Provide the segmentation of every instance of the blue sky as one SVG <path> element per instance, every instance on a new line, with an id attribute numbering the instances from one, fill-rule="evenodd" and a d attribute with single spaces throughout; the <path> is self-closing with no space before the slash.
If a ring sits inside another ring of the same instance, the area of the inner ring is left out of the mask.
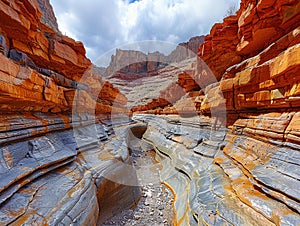
<path id="1" fill-rule="evenodd" d="M 59 27 L 62 33 L 71 37 L 84 43 L 87 51 L 87 55 L 94 63 L 98 57 L 108 51 L 126 44 L 139 41 L 150 40 L 164 41 L 176 44 L 185 41 L 194 36 L 208 34 L 212 26 L 216 22 L 221 22 L 229 7 L 233 5 L 239 6 L 240 0 L 83 0 L 50 0 L 56 15 Z"/>

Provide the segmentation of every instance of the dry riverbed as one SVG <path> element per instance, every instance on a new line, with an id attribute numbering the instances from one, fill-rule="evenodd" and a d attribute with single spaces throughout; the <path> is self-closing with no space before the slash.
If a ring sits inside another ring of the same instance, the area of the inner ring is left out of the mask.
<path id="1" fill-rule="evenodd" d="M 134 225 L 138 226 L 149 225 L 160 225 L 162 226 L 173 225 L 172 222 L 174 218 L 174 213 L 172 204 L 173 200 L 173 195 L 171 191 L 164 185 L 160 183 L 140 183 L 145 184 L 141 186 L 142 196 L 140 201 L 137 206 L 133 209 L 123 211 L 117 215 L 111 218 L 104 223 L 103 226 L 124 226 L 122 225 L 130 226 Z M 155 163 L 157 169 L 157 164 L 154 159 L 154 151 L 143 151 L 138 148 L 133 150 L 131 155 L 134 166 L 138 169 L 139 167 Z M 158 178 L 159 176 L 159 169 L 154 172 L 148 171 L 152 178 L 154 174 Z M 148 175 L 143 175 L 146 177 Z"/>

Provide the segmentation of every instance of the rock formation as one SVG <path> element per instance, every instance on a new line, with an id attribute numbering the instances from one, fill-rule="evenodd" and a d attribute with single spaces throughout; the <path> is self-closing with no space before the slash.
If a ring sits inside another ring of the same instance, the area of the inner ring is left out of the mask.
<path id="1" fill-rule="evenodd" d="M 298 191 L 300 166 L 299 157 L 299 103 L 300 44 L 299 1 L 270 1 L 266 0 L 254 1 L 242 0 L 240 9 L 236 15 L 225 18 L 222 24 L 215 24 L 198 51 L 198 64 L 191 73 L 201 88 L 200 92 L 195 89 L 187 93 L 172 106 L 157 109 L 146 106 L 133 109 L 144 113 L 167 114 L 177 113 L 195 115 L 190 118 L 182 118 L 175 116 L 136 115 L 134 119 L 146 122 L 149 126 L 143 138 L 151 143 L 156 149 L 158 157 L 165 167 L 162 178 L 174 191 L 177 198 L 174 204 L 177 214 L 176 223 L 183 225 L 196 225 L 200 223 L 207 225 L 231 224 L 236 225 L 298 225 L 300 221 L 299 199 L 300 195 Z M 207 77 L 216 77 L 211 80 Z"/>
<path id="2" fill-rule="evenodd" d="M 51 225 L 64 224 L 95 225 L 97 221 L 101 221 L 123 208 L 128 208 L 135 204 L 139 198 L 139 188 L 111 182 L 99 173 L 105 170 L 124 178 L 124 167 L 120 162 L 130 161 L 126 157 L 128 151 L 126 146 L 121 145 L 126 137 L 121 138 L 112 134 L 112 125 L 109 119 L 109 113 L 125 113 L 126 97 L 109 83 L 105 81 L 98 75 L 85 55 L 83 44 L 67 37 L 58 32 L 56 20 L 48 0 L 40 1 L 33 0 L 15 1 L 0 0 L 0 7 L 0 116 L 0 173 L 0 225 Z M 113 151 L 114 149 L 114 154 L 100 152 L 100 141 L 110 139 L 102 148 Z M 113 200 L 121 200 L 120 205 L 103 207 L 108 199 Z M 120 198 L 119 191 L 129 196 Z M 119 156 L 123 156 L 124 160 L 120 160 Z M 128 120 L 122 124 L 129 124 Z M 113 186 L 118 189 L 112 191 Z M 116 145 L 119 139 L 120 145 Z M 110 147 L 114 143 L 115 147 Z"/>
<path id="3" fill-rule="evenodd" d="M 103 69 L 95 67 L 86 57 L 83 44 L 61 34 L 58 30 L 56 21 L 49 0 L 32 0 L 14 1 L 0 0 L 0 180 L 0 225 L 100 225 L 107 219 L 124 209 L 134 207 L 140 199 L 139 179 L 133 165 L 131 156 L 133 145 L 143 145 L 156 151 L 156 159 L 163 166 L 159 179 L 174 192 L 175 225 L 300 225 L 300 196 L 299 192 L 300 108 L 300 22 L 299 1 L 242 0 L 240 9 L 236 15 L 225 18 L 223 22 L 215 25 L 198 50 L 199 59 L 190 59 L 161 68 L 159 64 L 165 56 L 159 53 L 145 54 L 136 51 L 132 60 L 129 51 L 118 50 L 106 73 L 117 70 L 119 74 L 111 76 L 111 83 L 102 78 Z M 200 37 L 181 45 L 193 50 L 201 41 Z M 169 56 L 178 61 L 183 52 L 176 50 Z M 133 74 L 132 83 L 126 82 L 125 74 Z M 149 73 L 148 77 L 140 74 Z M 130 109 L 134 112 L 132 119 Z"/>
<path id="4" fill-rule="evenodd" d="M 179 43 L 175 50 L 172 51 L 168 56 L 168 61 L 171 62 L 179 62 L 184 60 L 188 58 L 192 58 L 196 56 L 194 55 L 197 54 L 199 46 L 204 42 L 204 36 L 195 36 L 197 37 L 193 37 L 187 42 Z"/>
<path id="5" fill-rule="evenodd" d="M 178 99 L 184 94 L 184 91 L 179 91 L 180 93 L 176 94 L 177 98 L 171 97 L 166 91 L 166 95 L 161 96 L 164 90 L 168 90 L 171 88 L 170 92 L 173 93 L 172 91 L 178 91 L 181 87 L 175 83 L 178 81 L 178 75 L 183 73 L 184 70 L 188 70 L 191 66 L 191 64 L 195 63 L 196 58 L 191 58 L 178 63 L 176 63 L 166 66 L 146 75 L 131 75 L 119 73 L 108 80 L 117 88 L 127 97 L 127 103 L 126 107 L 129 109 L 133 108 L 137 109 L 147 104 L 151 104 L 152 99 L 158 99 L 163 101 L 163 104 L 160 104 L 160 108 L 173 103 Z M 176 84 L 172 88 L 172 84 Z M 154 104 L 153 106 L 150 108 L 154 108 Z M 150 109 L 148 106 L 146 109 Z M 178 88 L 176 90 L 175 86 Z"/>
<path id="6" fill-rule="evenodd" d="M 158 51 L 151 53 L 146 54 L 139 51 L 129 50 L 123 50 L 117 49 L 115 55 L 112 55 L 110 63 L 106 70 L 104 74 L 107 78 L 116 77 L 126 79 L 136 79 L 151 73 L 157 74 L 158 70 L 170 64 L 178 63 L 185 60 L 195 57 L 197 53 L 199 45 L 204 42 L 204 36 L 198 36 L 191 38 L 187 43 L 180 43 L 170 54 L 166 56 Z"/>

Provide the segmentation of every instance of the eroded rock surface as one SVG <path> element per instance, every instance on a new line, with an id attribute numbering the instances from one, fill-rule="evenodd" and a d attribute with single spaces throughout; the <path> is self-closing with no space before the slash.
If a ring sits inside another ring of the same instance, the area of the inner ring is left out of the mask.
<path id="1" fill-rule="evenodd" d="M 219 225 L 223 224 L 244 225 L 298 225 L 300 220 L 299 209 L 299 150 L 299 94 L 298 77 L 300 70 L 299 53 L 299 1 L 251 1 L 243 0 L 238 14 L 224 19 L 223 23 L 214 25 L 209 36 L 205 36 L 205 42 L 200 46 L 198 54 L 200 58 L 188 74 L 200 88 L 199 92 L 193 86 L 193 82 L 188 83 L 188 78 L 183 79 L 191 88 L 171 106 L 147 105 L 132 109 L 138 113 L 151 113 L 147 115 L 136 115 L 137 119 L 148 123 L 148 129 L 144 136 L 155 148 L 165 166 L 165 175 L 161 178 L 173 188 L 176 195 L 175 206 L 177 223 L 183 225 Z M 156 116 L 150 114 L 167 114 L 166 116 Z M 182 114 L 185 118 L 169 114 Z"/>
<path id="2" fill-rule="evenodd" d="M 202 44 L 204 40 L 204 36 L 197 36 L 192 38 L 187 42 L 182 43 L 178 44 L 176 48 L 168 55 L 165 55 L 157 51 L 155 52 L 149 52 L 146 54 L 140 51 L 130 50 L 126 50 L 116 49 L 116 54 L 111 56 L 111 61 L 104 74 L 105 77 L 117 77 L 125 79 L 136 79 L 140 77 L 145 76 L 149 73 L 159 74 L 160 72 L 158 70 L 163 68 L 168 65 L 173 64 L 179 63 L 182 61 L 195 57 L 198 51 L 198 47 Z"/>
<path id="3" fill-rule="evenodd" d="M 143 76 L 131 78 L 128 74 L 125 77 L 121 76 L 113 76 L 108 80 L 125 95 L 128 101 L 126 105 L 128 109 L 135 107 L 137 112 L 138 107 L 143 106 L 149 104 L 153 104 L 153 99 L 160 99 L 164 101 L 161 107 L 165 106 L 171 103 L 176 99 L 172 98 L 169 98 L 168 94 L 163 94 L 164 90 L 167 90 L 178 81 L 178 75 L 182 73 L 190 68 L 191 68 L 191 64 L 195 63 L 195 57 L 178 63 L 171 64 L 159 70 L 152 74 L 150 72 L 147 76 Z M 181 92 L 176 95 L 176 89 L 172 92 L 173 96 L 177 95 L 178 100 L 181 97 L 184 90 L 179 86 Z M 155 105 L 152 107 L 146 107 L 146 109 L 153 109 Z"/>
<path id="4" fill-rule="evenodd" d="M 77 118 L 63 118 L 59 120 L 52 115 L 38 114 L 36 115 L 27 115 L 29 121 L 24 117 L 15 118 L 10 126 L 15 126 L 15 131 L 10 139 L 2 138 L 1 149 L 1 179 L 0 183 L 1 195 L 0 221 L 2 226 L 8 224 L 17 225 L 30 225 L 34 224 L 43 225 L 47 224 L 54 225 L 61 223 L 67 224 L 94 225 L 98 222 L 102 222 L 122 210 L 136 205 L 140 197 L 140 192 L 136 175 L 127 169 L 131 165 L 126 141 L 126 137 L 131 121 L 121 120 L 113 126 L 109 120 L 104 120 L 95 125 L 92 117 L 88 115 L 81 115 Z M 44 120 L 39 126 L 35 124 L 37 120 Z M 1 136 L 9 135 L 6 131 L 2 131 Z M 113 131 L 117 134 L 124 134 L 124 136 L 112 135 Z M 24 138 L 20 141 L 22 133 Z M 73 130 L 68 129 L 72 125 Z"/>
<path id="5" fill-rule="evenodd" d="M 134 119 L 148 123 L 148 128 L 143 138 L 153 145 L 163 166 L 162 180 L 173 189 L 175 196 L 174 206 L 176 213 L 175 224 L 184 225 L 196 225 L 200 224 L 215 225 L 227 224 L 240 225 L 296 225 L 300 224 L 299 205 L 299 160 L 299 146 L 294 143 L 262 139 L 263 135 L 259 137 L 249 135 L 248 130 L 240 128 L 241 121 L 236 122 L 231 130 L 221 126 L 212 130 L 213 121 L 209 118 L 200 117 L 182 118 L 174 116 L 135 115 Z M 287 114 L 285 119 L 277 120 L 277 126 L 283 124 L 289 127 L 293 125 L 293 121 Z M 271 117 L 271 114 L 259 117 Z M 261 124 L 256 124 L 257 129 Z"/>
<path id="6" fill-rule="evenodd" d="M 85 50 L 82 44 L 62 35 L 58 31 L 55 17 L 48 1 L 24 0 L 26 1 L 0 1 L 0 97 L 0 221 L 0 225 L 56 225 L 60 224 L 95 225 L 123 209 L 135 206 L 140 197 L 140 188 L 127 185 L 121 182 L 127 180 L 137 181 L 136 175 L 131 174 L 129 179 L 124 168 L 131 164 L 126 143 L 126 129 L 132 121 L 115 118 L 113 126 L 109 115 L 112 111 L 116 113 L 126 112 L 124 106 L 127 100 L 118 90 L 99 76 L 85 56 Z M 125 131 L 123 137 L 112 134 L 119 129 Z M 111 206 L 107 205 L 108 200 L 116 200 L 119 204 Z M 109 181 L 110 175 L 117 175 L 116 180 Z M 121 199 L 120 193 L 127 194 Z"/>
<path id="7" fill-rule="evenodd" d="M 142 140 L 152 145 L 156 152 L 156 158 L 163 167 L 159 180 L 173 190 L 174 195 L 175 225 L 300 225 L 299 167 L 300 133 L 299 71 L 300 65 L 299 1 L 242 0 L 241 8 L 236 15 L 225 18 L 223 22 L 214 26 L 199 49 L 198 55 L 202 60 L 191 59 L 156 70 L 160 66 L 137 53 L 138 61 L 147 63 L 128 65 L 123 74 L 115 74 L 110 77 L 112 83 L 103 80 L 99 74 L 104 70 L 95 68 L 86 57 L 83 44 L 63 35 L 58 31 L 56 21 L 48 0 L 32 0 L 14 1 L 0 0 L 0 211 L 0 225 L 72 225 L 99 225 L 125 209 L 137 206 L 141 197 L 139 172 L 133 166 L 142 168 L 144 161 L 133 161 L 130 149 L 134 143 L 130 132 L 133 126 L 139 125 L 148 126 Z M 137 112 L 168 114 L 164 116 L 146 115 L 134 115 L 138 124 L 130 119 L 130 111 L 126 107 Z M 186 46 L 194 50 L 197 40 L 192 40 Z M 138 80 L 139 73 L 152 71 L 148 75 L 144 75 Z M 155 59 L 163 56 L 158 53 L 152 53 Z M 184 118 L 169 114 L 183 114 Z M 146 186 L 145 195 L 151 188 Z M 135 80 L 131 85 L 127 80 Z M 154 201 L 148 199 L 150 205 Z"/>

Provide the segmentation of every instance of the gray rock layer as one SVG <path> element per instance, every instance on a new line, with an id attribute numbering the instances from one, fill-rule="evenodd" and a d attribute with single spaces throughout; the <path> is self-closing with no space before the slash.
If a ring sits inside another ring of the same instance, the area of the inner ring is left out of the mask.
<path id="1" fill-rule="evenodd" d="M 174 206 L 176 214 L 175 222 L 179 225 L 300 225 L 299 185 L 300 169 L 299 146 L 290 143 L 268 140 L 263 140 L 249 136 L 245 131 L 237 135 L 235 130 L 231 131 L 225 128 L 219 128 L 215 130 L 210 129 L 210 119 L 201 117 L 185 118 L 173 116 L 135 115 L 134 119 L 148 123 L 148 128 L 143 138 L 153 145 L 157 153 L 157 158 L 164 166 L 161 180 L 168 184 L 175 194 L 175 201 Z"/>

